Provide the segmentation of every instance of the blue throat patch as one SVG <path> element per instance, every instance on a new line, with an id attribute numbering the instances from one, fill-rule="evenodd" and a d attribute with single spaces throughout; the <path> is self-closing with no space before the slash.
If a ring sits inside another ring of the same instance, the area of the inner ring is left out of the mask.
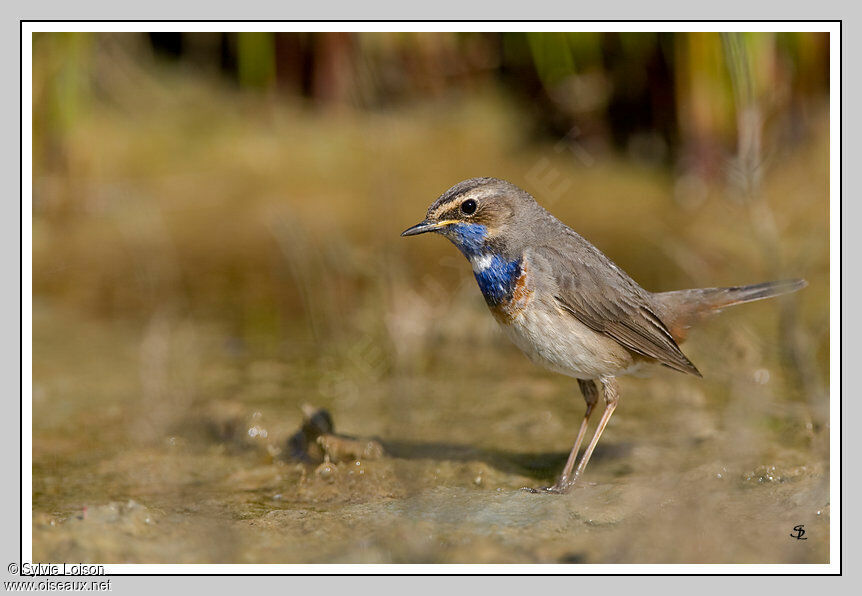
<path id="1" fill-rule="evenodd" d="M 452 234 L 452 240 L 465 256 L 469 258 L 483 252 L 484 245 L 487 234 L 487 227 L 480 224 L 457 223 L 450 226 Z"/>
<path id="2" fill-rule="evenodd" d="M 508 261 L 498 254 L 491 253 L 485 245 L 487 234 L 486 226 L 479 224 L 458 223 L 451 226 L 449 236 L 452 241 L 468 259 L 485 255 L 490 255 L 491 259 L 490 264 L 483 270 L 474 274 L 484 297 L 489 306 L 496 306 L 511 299 L 514 290 L 521 273 L 521 260 Z"/>
<path id="3" fill-rule="evenodd" d="M 507 261 L 499 255 L 493 255 L 489 266 L 481 271 L 474 274 L 484 297 L 489 306 L 496 306 L 511 299 L 518 280 L 522 272 L 520 259 L 513 261 Z"/>

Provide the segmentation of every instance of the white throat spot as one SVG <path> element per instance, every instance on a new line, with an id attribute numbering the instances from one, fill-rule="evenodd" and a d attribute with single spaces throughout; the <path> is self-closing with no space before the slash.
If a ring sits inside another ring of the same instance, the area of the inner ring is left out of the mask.
<path id="1" fill-rule="evenodd" d="M 493 261 L 493 256 L 486 254 L 471 257 L 471 262 L 474 272 L 478 273 L 483 271 L 490 267 Z"/>

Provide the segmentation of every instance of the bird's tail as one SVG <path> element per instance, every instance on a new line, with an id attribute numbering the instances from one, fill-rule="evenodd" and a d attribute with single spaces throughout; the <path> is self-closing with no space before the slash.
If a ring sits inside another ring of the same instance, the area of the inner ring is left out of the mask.
<path id="1" fill-rule="evenodd" d="M 661 312 L 659 314 L 676 340 L 681 341 L 686 337 L 688 329 L 694 324 L 710 315 L 718 312 L 725 307 L 768 298 L 796 291 L 808 285 L 807 281 L 803 279 L 786 280 L 766 282 L 752 285 L 732 287 L 690 289 L 659 293 L 653 295 Z"/>

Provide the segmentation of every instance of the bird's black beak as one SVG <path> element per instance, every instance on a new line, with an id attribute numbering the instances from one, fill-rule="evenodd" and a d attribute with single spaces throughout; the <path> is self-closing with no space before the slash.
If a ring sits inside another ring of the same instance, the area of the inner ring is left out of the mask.
<path id="1" fill-rule="evenodd" d="M 440 226 L 439 222 L 428 221 L 430 220 L 425 220 L 407 229 L 401 233 L 402 237 L 417 235 L 437 230 Z"/>

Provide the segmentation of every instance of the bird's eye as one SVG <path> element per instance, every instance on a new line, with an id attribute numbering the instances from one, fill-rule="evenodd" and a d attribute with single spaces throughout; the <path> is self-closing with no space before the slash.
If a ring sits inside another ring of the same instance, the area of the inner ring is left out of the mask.
<path id="1" fill-rule="evenodd" d="M 460 208 L 462 212 L 466 215 L 472 215 L 477 210 L 477 205 L 476 201 L 472 199 L 468 199 L 461 204 Z"/>

